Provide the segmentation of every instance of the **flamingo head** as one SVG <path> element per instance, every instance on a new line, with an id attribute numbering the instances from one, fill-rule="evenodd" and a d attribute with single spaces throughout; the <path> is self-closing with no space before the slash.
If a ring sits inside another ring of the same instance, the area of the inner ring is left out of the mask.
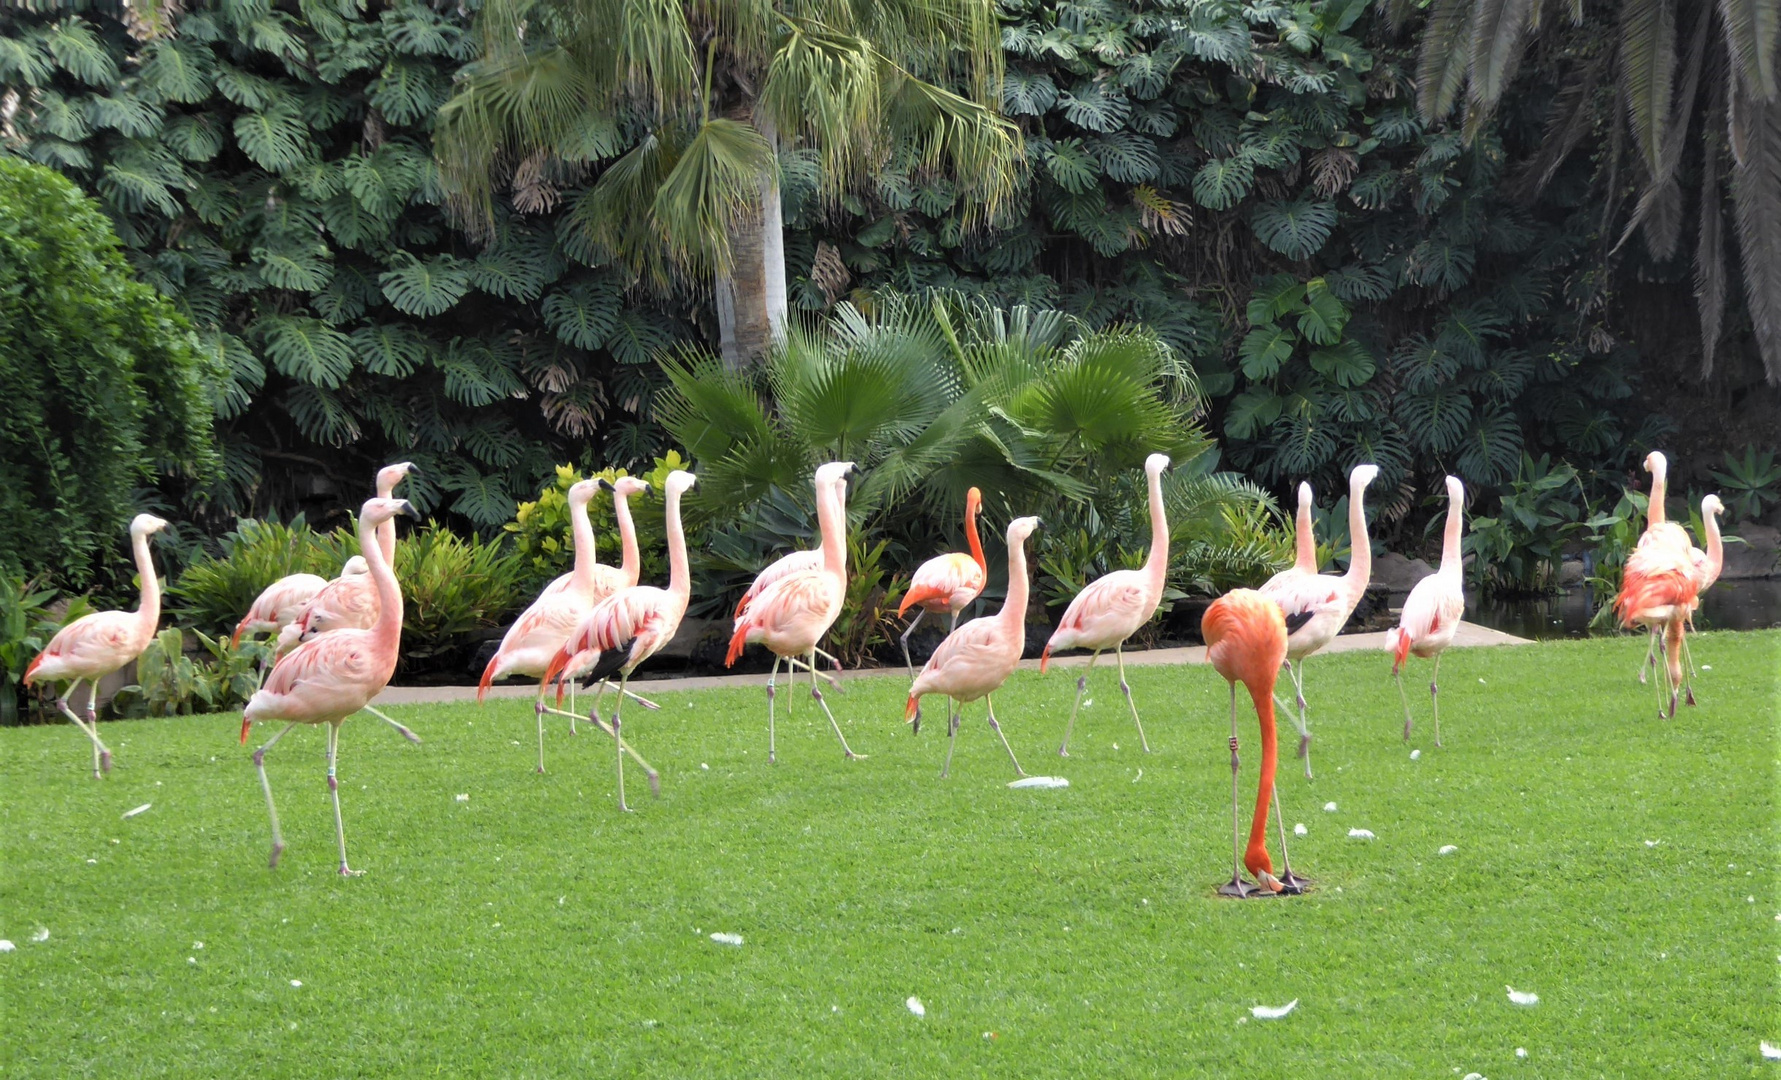
<path id="1" fill-rule="evenodd" d="M 974 486 L 969 488 L 966 494 L 966 506 L 968 512 L 975 513 L 981 509 L 982 501 L 982 495 L 980 489 Z"/>
<path id="2" fill-rule="evenodd" d="M 815 483 L 819 486 L 837 483 L 843 479 L 856 467 L 855 463 L 846 461 L 837 461 L 824 464 L 817 469 L 815 475 Z"/>
<path id="3" fill-rule="evenodd" d="M 646 494 L 650 489 L 650 484 L 638 477 L 625 476 L 619 478 L 608 486 L 617 494 L 629 497 Z"/>
<path id="4" fill-rule="evenodd" d="M 341 570 L 341 576 L 345 577 L 356 576 L 362 576 L 369 573 L 368 563 L 362 556 L 356 555 L 348 559 Z"/>
<path id="5" fill-rule="evenodd" d="M 376 479 L 377 489 L 381 497 L 388 497 L 387 493 L 393 492 L 395 485 L 411 474 L 418 471 L 412 462 L 400 462 L 385 467 L 378 472 Z"/>
<path id="6" fill-rule="evenodd" d="M 130 526 L 130 533 L 133 537 L 150 535 L 168 528 L 170 523 L 164 519 L 151 514 L 137 514 L 133 519 Z"/>
<path id="7" fill-rule="evenodd" d="M 605 481 L 597 478 L 581 480 L 571 485 L 566 496 L 568 503 L 572 506 L 585 506 L 592 500 L 597 493 L 607 486 Z"/>
<path id="8" fill-rule="evenodd" d="M 1312 487 L 1308 482 L 1302 481 L 1298 487 L 1297 495 L 1299 508 L 1309 510 L 1314 505 Z"/>
<path id="9" fill-rule="evenodd" d="M 1717 494 L 1708 494 L 1702 499 L 1701 508 L 1703 519 L 1710 517 L 1716 517 L 1724 513 L 1725 508 Z"/>
<path id="10" fill-rule="evenodd" d="M 1654 450 L 1647 454 L 1643 462 L 1644 469 L 1655 477 L 1664 477 L 1667 473 L 1667 459 L 1662 452 Z"/>
<path id="11" fill-rule="evenodd" d="M 1170 466 L 1170 460 L 1167 455 L 1159 453 L 1153 453 L 1146 458 L 1144 469 L 1148 476 L 1158 476 Z"/>
<path id="12" fill-rule="evenodd" d="M 409 501 L 385 498 L 374 498 L 366 502 L 361 509 L 361 523 L 376 525 L 388 521 L 399 515 L 418 518 L 418 513 Z"/>
<path id="13" fill-rule="evenodd" d="M 1446 489 L 1450 500 L 1456 503 L 1464 502 L 1464 484 L 1459 478 L 1450 475 L 1445 478 Z"/>
<path id="14" fill-rule="evenodd" d="M 1009 523 L 1006 536 L 1008 545 L 1012 547 L 1024 543 L 1041 525 L 1041 520 L 1035 516 L 1015 518 Z"/>
<path id="15" fill-rule="evenodd" d="M 1367 463 L 1355 466 L 1351 471 L 1350 476 L 1351 487 L 1357 491 L 1365 489 L 1378 475 L 1379 469 L 1376 464 Z"/>
<path id="16" fill-rule="evenodd" d="M 678 496 L 694 486 L 697 477 L 692 473 L 682 470 L 675 470 L 669 474 L 664 483 L 664 490 L 666 494 Z"/>

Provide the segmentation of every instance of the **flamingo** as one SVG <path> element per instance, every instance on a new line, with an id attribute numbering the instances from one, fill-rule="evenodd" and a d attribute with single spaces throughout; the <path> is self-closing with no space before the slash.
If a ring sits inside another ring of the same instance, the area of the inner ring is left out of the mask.
<path id="1" fill-rule="evenodd" d="M 1299 755 L 1305 761 L 1305 778 L 1313 778 L 1309 753 L 1312 736 L 1308 729 L 1307 706 L 1303 691 L 1303 659 L 1319 651 L 1338 635 L 1365 592 L 1370 579 L 1371 553 L 1363 502 L 1365 489 L 1378 474 L 1377 465 L 1361 464 L 1350 471 L 1349 521 L 1351 538 L 1351 561 L 1347 572 L 1341 576 L 1317 574 L 1309 508 L 1310 486 L 1301 484 L 1296 565 L 1273 576 L 1258 590 L 1281 607 L 1290 628 L 1287 657 L 1297 697 L 1297 728 L 1300 734 Z"/>
<path id="2" fill-rule="evenodd" d="M 264 761 L 265 754 L 297 724 L 327 724 L 327 779 L 334 810 L 341 875 L 354 876 L 347 859 L 336 772 L 339 728 L 345 719 L 363 708 L 387 685 L 397 663 L 403 611 L 401 592 L 378 532 L 397 515 L 418 516 L 407 501 L 376 497 L 363 505 L 358 524 L 359 543 L 369 566 L 369 577 L 378 592 L 378 614 L 372 627 L 336 630 L 307 641 L 278 661 L 267 680 L 244 707 L 240 743 L 246 744 L 252 723 L 259 720 L 284 720 L 286 725 L 252 755 L 267 802 L 273 840 L 269 866 L 275 869 L 284 846 Z"/>
<path id="3" fill-rule="evenodd" d="M 1145 463 L 1152 536 L 1151 546 L 1142 569 L 1113 571 L 1089 584 L 1074 598 L 1042 652 L 1040 671 L 1046 671 L 1051 651 L 1082 647 L 1093 650 L 1087 669 L 1078 679 L 1076 696 L 1059 751 L 1060 756 L 1068 757 L 1068 743 L 1092 668 L 1101 652 L 1110 647 L 1115 650 L 1119 673 L 1119 684 L 1139 733 L 1143 751 L 1150 751 L 1123 668 L 1123 642 L 1151 619 L 1160 604 L 1167 572 L 1169 535 L 1161 488 L 1161 473 L 1171 463 L 1165 454 L 1150 454 Z"/>
<path id="4" fill-rule="evenodd" d="M 25 686 L 68 680 L 68 685 L 56 699 L 56 708 L 93 741 L 95 779 L 102 778 L 111 768 L 112 754 L 98 736 L 96 720 L 97 686 L 102 678 L 135 661 L 154 638 L 160 612 L 160 587 L 149 551 L 149 536 L 168 527 L 168 521 L 149 514 L 138 514 L 129 527 L 133 557 L 141 580 L 139 609 L 135 612 L 107 611 L 87 614 L 59 630 L 26 669 L 22 680 Z M 69 700 L 82 680 L 89 683 L 84 723 L 70 707 Z"/>
<path id="5" fill-rule="evenodd" d="M 1445 480 L 1449 503 L 1439 570 L 1416 583 L 1402 608 L 1399 625 L 1388 631 L 1383 648 L 1394 654 L 1393 672 L 1405 710 L 1404 740 L 1410 740 L 1411 715 L 1400 674 L 1410 654 L 1435 660 L 1430 689 L 1434 719 L 1436 747 L 1440 747 L 1438 712 L 1438 670 L 1441 654 L 1453 641 L 1465 607 L 1461 538 L 1463 530 L 1464 484 L 1457 478 L 1449 475 Z"/>
<path id="6" fill-rule="evenodd" d="M 614 653 L 630 645 L 619 666 L 620 693 L 610 727 L 617 757 L 618 804 L 621 811 L 630 812 L 624 796 L 623 757 L 628 751 L 647 772 L 652 787 L 659 794 L 659 775 L 621 739 L 622 706 L 629 678 L 636 668 L 672 640 L 681 623 L 690 597 L 690 573 L 680 510 L 681 495 L 696 483 L 695 475 L 678 469 L 664 481 L 667 539 L 670 563 L 670 582 L 666 589 L 649 586 L 634 586 L 621 590 L 601 601 L 589 614 L 582 618 L 551 660 L 544 675 L 546 682 L 556 677 L 561 695 L 561 674 L 572 661 L 584 657 L 589 665 L 597 665 L 603 653 Z M 599 695 L 590 716 L 598 721 Z"/>
<path id="7" fill-rule="evenodd" d="M 1219 894 L 1241 898 L 1264 889 L 1271 893 L 1301 893 L 1305 884 L 1293 875 L 1287 862 L 1285 832 L 1281 818 L 1282 874 L 1276 879 L 1266 846 L 1265 827 L 1270 801 L 1276 801 L 1275 780 L 1277 757 L 1274 691 L 1280 669 L 1288 656 L 1289 640 L 1286 619 L 1278 603 L 1256 590 L 1236 589 L 1213 601 L 1202 617 L 1202 632 L 1210 662 L 1230 686 L 1233 831 L 1233 880 L 1219 888 Z M 1238 798 L 1239 755 L 1238 750 L 1236 688 L 1239 681 L 1248 689 L 1257 714 L 1262 742 L 1262 757 L 1258 789 L 1247 850 L 1243 849 Z M 1261 885 L 1251 885 L 1241 877 L 1245 866 Z"/>
<path id="8" fill-rule="evenodd" d="M 587 506 L 600 489 L 609 486 L 613 489 L 615 512 L 621 524 L 621 534 L 632 531 L 631 550 L 627 554 L 631 582 L 636 581 L 637 563 L 628 497 L 648 490 L 648 484 L 638 478 L 624 477 L 611 484 L 602 479 L 586 479 L 573 484 L 567 494 L 575 559 L 568 583 L 559 589 L 554 581 L 510 627 L 479 680 L 477 699 L 480 704 L 494 680 L 513 674 L 540 677 L 534 710 L 538 732 L 539 758 L 537 772 L 544 772 L 544 714 L 551 711 L 570 718 L 571 734 L 575 734 L 575 712 L 548 708 L 544 701 L 546 681 L 542 678 L 551 660 L 578 622 L 600 601 L 624 587 L 625 570 L 599 566 L 595 560 L 594 537 Z"/>
<path id="9" fill-rule="evenodd" d="M 369 574 L 364 557 L 356 556 L 346 564 L 341 576 L 330 582 L 303 606 L 297 618 L 282 629 L 275 647 L 275 656 L 282 656 L 297 643 L 321 633 L 350 628 L 367 629 L 377 621 L 379 592 Z M 403 462 L 381 468 L 376 477 L 377 498 L 390 500 L 396 485 L 416 469 L 412 463 Z M 393 523 L 386 522 L 378 531 L 376 539 L 387 565 L 394 565 L 396 533 Z"/>
<path id="10" fill-rule="evenodd" d="M 820 537 L 817 548 L 791 552 L 774 561 L 758 575 L 738 601 L 733 618 L 739 620 L 758 596 L 772 584 L 787 576 L 821 569 L 824 564 L 824 551 Z M 825 478 L 840 478 L 829 490 L 845 500 L 845 469 L 840 468 L 843 463 L 829 463 L 817 469 L 815 479 L 818 507 L 819 533 L 821 527 L 823 494 L 826 485 Z M 838 658 L 818 648 L 815 655 L 831 662 L 838 674 L 842 668 Z M 840 691 L 841 686 L 837 678 L 822 674 L 823 679 Z M 802 658 L 788 658 L 788 663 L 793 669 L 802 664 Z M 845 530 L 845 517 L 838 514 L 841 529 Z"/>
<path id="11" fill-rule="evenodd" d="M 1715 584 L 1723 568 L 1724 552 L 1718 517 L 1725 509 L 1717 494 L 1709 494 L 1703 498 L 1701 505 L 1702 522 L 1708 545 L 1705 551 L 1691 547 L 1690 553 L 1697 590 L 1697 598 L 1690 606 L 1687 618 L 1687 633 L 1692 634 L 1694 630 L 1693 618 L 1700 605 L 1699 597 Z M 1684 687 L 1686 704 L 1692 706 L 1696 704 L 1692 690 L 1692 682 L 1695 671 L 1686 637 L 1683 641 L 1684 664 L 1687 677 Z"/>
<path id="12" fill-rule="evenodd" d="M 1659 717 L 1674 717 L 1679 687 L 1682 683 L 1681 656 L 1688 616 L 1698 595 L 1699 586 L 1693 561 L 1686 549 L 1678 550 L 1665 542 L 1635 548 L 1629 557 L 1623 574 L 1622 587 L 1614 606 L 1623 626 L 1662 626 L 1666 651 L 1666 679 L 1670 692 L 1667 714 L 1660 698 Z"/>
<path id="13" fill-rule="evenodd" d="M 734 623 L 734 629 L 725 664 L 731 667 L 748 643 L 762 642 L 776 655 L 767 686 L 769 713 L 769 763 L 776 763 L 775 712 L 775 682 L 780 661 L 801 657 L 811 676 L 812 694 L 829 720 L 849 760 L 865 757 L 852 751 L 824 699 L 817 682 L 816 645 L 840 613 L 846 590 L 846 549 L 843 536 L 845 499 L 840 487 L 854 462 L 834 462 L 817 469 L 817 503 L 824 561 L 820 568 L 797 571 L 777 579 L 757 594 Z"/>
<path id="14" fill-rule="evenodd" d="M 1666 502 L 1667 482 L 1667 457 L 1655 449 L 1646 456 L 1642 465 L 1653 477 L 1647 512 L 1647 528 L 1642 532 L 1636 546 L 1640 549 L 1656 546 L 1670 548 L 1685 554 L 1695 551 L 1685 529 L 1678 524 L 1667 520 Z M 1661 621 L 1636 620 L 1637 624 L 1649 629 L 1648 652 L 1639 672 L 1640 683 L 1645 683 L 1647 668 L 1655 667 L 1655 658 L 1663 628 Z"/>
<path id="15" fill-rule="evenodd" d="M 907 669 L 913 680 L 914 673 L 907 640 L 927 613 L 948 613 L 952 619 L 949 631 L 957 629 L 959 614 L 982 593 L 987 581 L 987 568 L 977 529 L 976 518 L 981 506 L 981 492 L 976 486 L 967 491 L 964 526 L 970 554 L 949 553 L 927 560 L 915 572 L 896 614 L 900 619 L 911 606 L 919 607 L 918 613 L 900 637 Z"/>
<path id="16" fill-rule="evenodd" d="M 304 606 L 328 584 L 327 580 L 315 574 L 298 573 L 281 577 L 262 590 L 238 624 L 231 639 L 231 647 L 238 647 L 243 635 L 266 632 L 278 632 L 285 626 L 296 622 Z"/>
<path id="17" fill-rule="evenodd" d="M 999 614 L 972 619 L 951 632 L 940 644 L 912 684 L 906 703 L 906 721 L 919 725 L 920 699 L 931 692 L 948 696 L 949 744 L 941 778 L 948 777 L 964 702 L 985 698 L 989 724 L 1007 750 L 1018 776 L 1026 777 L 993 712 L 993 692 L 1002 686 L 1015 669 L 1025 647 L 1025 622 L 1028 599 L 1027 565 L 1023 544 L 1040 525 L 1039 517 L 1014 518 L 1007 527 L 1008 589 Z"/>
<path id="18" fill-rule="evenodd" d="M 640 552 L 633 518 L 628 505 L 628 497 L 648 493 L 649 483 L 637 477 L 620 477 L 613 481 L 597 478 L 594 482 L 614 495 L 614 510 L 621 543 L 621 565 L 615 568 L 598 562 L 595 553 L 594 538 L 590 528 L 587 539 L 596 599 L 602 599 L 620 590 L 637 584 L 640 572 Z M 576 570 L 555 577 L 540 595 L 549 595 L 572 588 L 576 579 Z M 577 546 L 577 567 L 581 549 Z"/>

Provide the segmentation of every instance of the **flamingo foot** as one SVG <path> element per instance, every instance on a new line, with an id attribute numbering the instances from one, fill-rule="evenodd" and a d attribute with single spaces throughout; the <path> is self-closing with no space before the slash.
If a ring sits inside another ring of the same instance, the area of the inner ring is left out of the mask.
<path id="1" fill-rule="evenodd" d="M 1308 891 L 1313 883 L 1311 879 L 1296 875 L 1287 867 L 1277 880 L 1281 887 L 1280 893 L 1288 895 L 1300 895 Z"/>
<path id="2" fill-rule="evenodd" d="M 1406 743 L 1410 742 L 1412 726 L 1411 720 L 1407 719 L 1403 731 L 1403 741 Z"/>
<path id="3" fill-rule="evenodd" d="M 285 850 L 285 846 L 281 841 L 272 846 L 269 862 L 269 869 L 276 869 L 282 852 Z"/>
<path id="4" fill-rule="evenodd" d="M 1312 737 L 1309 733 L 1304 733 L 1301 737 L 1297 754 L 1302 759 L 1308 759 L 1308 752 Z M 1309 777 L 1309 766 L 1307 763 L 1307 774 Z"/>
<path id="5" fill-rule="evenodd" d="M 545 769 L 542 764 L 536 767 L 535 772 L 540 775 L 545 774 Z"/>
<path id="6" fill-rule="evenodd" d="M 341 862 L 338 872 L 341 877 L 355 877 L 364 875 L 364 870 L 355 871 L 349 868 L 346 862 Z"/>
<path id="7" fill-rule="evenodd" d="M 870 756 L 864 753 L 854 752 L 848 749 L 845 754 L 846 759 L 850 761 L 860 760 L 864 760 Z"/>
<path id="8" fill-rule="evenodd" d="M 1067 746 L 1061 746 L 1058 752 L 1060 757 L 1064 757 L 1066 758 L 1070 756 L 1067 750 Z"/>
<path id="9" fill-rule="evenodd" d="M 101 774 L 108 774 L 112 766 L 112 754 L 108 749 L 101 752 Z M 1691 699 L 1690 704 L 1693 703 Z"/>
<path id="10" fill-rule="evenodd" d="M 659 798 L 661 795 L 661 785 L 658 771 L 651 770 L 646 774 L 653 796 Z"/>
<path id="11" fill-rule="evenodd" d="M 1217 890 L 1217 895 L 1241 899 L 1245 899 L 1262 891 L 1260 887 L 1252 884 L 1239 877 L 1234 877 L 1231 881 L 1219 886 Z"/>
<path id="12" fill-rule="evenodd" d="M 1686 689 L 1686 704 L 1689 706 L 1696 706 L 1696 701 L 1692 691 L 1692 687 L 1691 686 Z"/>

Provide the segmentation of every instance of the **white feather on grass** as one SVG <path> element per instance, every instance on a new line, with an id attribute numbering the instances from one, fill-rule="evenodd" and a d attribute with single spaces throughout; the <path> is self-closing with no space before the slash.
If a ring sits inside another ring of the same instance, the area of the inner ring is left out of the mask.
<path id="1" fill-rule="evenodd" d="M 0 939 L 0 953 L 2 953 L 14 951 L 16 947 L 12 941 L 5 939 Z"/>
<path id="2" fill-rule="evenodd" d="M 1348 837 L 1357 839 L 1370 840 L 1376 839 L 1375 834 L 1370 830 L 1358 828 L 1351 828 L 1348 832 Z"/>
<path id="3" fill-rule="evenodd" d="M 1762 1041 L 1760 1045 L 1761 1056 L 1766 1060 L 1781 1060 L 1781 1047 L 1774 1046 L 1766 1041 Z"/>
<path id="4" fill-rule="evenodd" d="M 1049 776 L 1029 776 L 1015 781 L 1009 782 L 1008 787 L 1017 789 L 1034 788 L 1055 789 L 1069 787 L 1068 778 Z"/>
<path id="5" fill-rule="evenodd" d="M 50 938 L 50 931 L 46 928 L 41 927 L 33 933 L 31 940 L 36 943 L 40 943 L 46 941 Z"/>
<path id="6" fill-rule="evenodd" d="M 1294 1011 L 1299 1003 L 1299 999 L 1294 999 L 1283 1006 L 1254 1006 L 1251 1010 L 1251 1015 L 1258 1020 L 1273 1020 L 1282 1018 Z"/>
<path id="7" fill-rule="evenodd" d="M 1302 823 L 1297 823 L 1294 827 L 1294 833 L 1298 836 L 1304 836 L 1308 835 L 1308 827 Z"/>
<path id="8" fill-rule="evenodd" d="M 1443 845 L 1438 851 L 1438 855 L 1445 856 L 1455 853 L 1458 849 L 1456 845 Z"/>
<path id="9" fill-rule="evenodd" d="M 147 811 L 152 807 L 152 803 L 145 803 L 125 812 L 121 815 L 122 819 L 129 819 L 139 815 Z"/>
<path id="10" fill-rule="evenodd" d="M 1510 1002 L 1519 1006 L 1533 1006 L 1538 1004 L 1540 999 L 1536 993 L 1517 991 L 1512 987 L 1506 986 L 1507 995 Z"/>
<path id="11" fill-rule="evenodd" d="M 1332 813 L 1337 811 L 1338 807 L 1336 802 L 1332 801 L 1326 803 L 1323 807 L 1323 811 Z"/>
<path id="12" fill-rule="evenodd" d="M 906 999 L 905 1004 L 908 1010 L 917 1017 L 925 1017 L 926 1013 L 925 1007 L 919 998 L 914 996 L 911 996 Z"/>
<path id="13" fill-rule="evenodd" d="M 709 935 L 711 941 L 721 944 L 733 946 L 740 946 L 744 944 L 744 938 L 739 934 L 724 932 L 714 932 Z"/>

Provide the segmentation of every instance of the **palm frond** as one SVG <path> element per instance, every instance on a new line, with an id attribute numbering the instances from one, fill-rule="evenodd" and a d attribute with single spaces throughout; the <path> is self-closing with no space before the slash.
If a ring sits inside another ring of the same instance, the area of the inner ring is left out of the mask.
<path id="1" fill-rule="evenodd" d="M 1473 136 L 1491 113 L 1514 74 L 1523 51 L 1523 37 L 1531 14 L 1538 5 L 1538 0 L 1476 0 L 1472 16 L 1469 86 L 1468 131 Z"/>
<path id="2" fill-rule="evenodd" d="M 669 259 L 682 266 L 726 276 L 732 266 L 731 235 L 743 222 L 758 219 L 763 212 L 762 200 L 770 190 L 778 166 L 772 147 L 755 127 L 735 120 L 714 117 L 701 124 L 655 192 L 650 211 L 667 246 Z"/>
<path id="3" fill-rule="evenodd" d="M 1469 36 L 1471 0 L 1431 0 L 1427 26 L 1423 32 L 1417 75 L 1419 112 L 1426 123 L 1433 123 L 1447 115 L 1457 102 L 1470 62 Z"/>
<path id="4" fill-rule="evenodd" d="M 1723 199 L 1721 188 L 1723 146 L 1717 132 L 1708 132 L 1703 158 L 1699 200 L 1699 230 L 1694 261 L 1694 289 L 1700 321 L 1702 350 L 1701 377 L 1703 381 L 1711 376 L 1723 323 L 1727 290 L 1725 255 L 1723 248 Z M 1721 78 L 1716 80 L 1708 115 L 1720 115 L 1725 107 L 1725 81 Z"/>
<path id="5" fill-rule="evenodd" d="M 1734 74 L 1747 94 L 1763 100 L 1773 99 L 1779 90 L 1775 69 L 1777 41 L 1781 34 L 1781 9 L 1770 0 L 1719 0 L 1719 7 L 1732 57 Z"/>
<path id="6" fill-rule="evenodd" d="M 1662 177 L 1662 151 L 1671 118 L 1671 101 L 1676 63 L 1676 35 L 1674 0 L 1625 0 L 1621 16 L 1621 81 L 1632 131 L 1648 175 L 1654 178 Z"/>
<path id="7" fill-rule="evenodd" d="M 1730 91 L 1732 124 L 1735 154 L 1732 190 L 1748 307 L 1769 384 L 1781 386 L 1781 100 L 1764 102 L 1749 92 L 1740 80 Z"/>

